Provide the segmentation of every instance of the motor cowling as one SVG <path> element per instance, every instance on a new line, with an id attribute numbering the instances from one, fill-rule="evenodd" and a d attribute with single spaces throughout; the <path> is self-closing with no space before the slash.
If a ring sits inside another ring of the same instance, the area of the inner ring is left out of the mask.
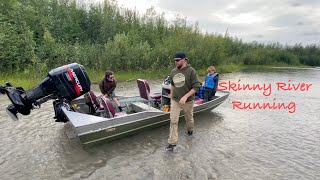
<path id="1" fill-rule="evenodd" d="M 20 87 L 14 88 L 10 83 L 6 83 L 4 87 L 0 85 L 0 91 L 2 94 L 6 94 L 12 103 L 7 108 L 7 112 L 13 120 L 18 120 L 17 113 L 20 113 L 24 115 L 28 115 L 34 107 L 38 106 L 43 103 L 51 99 L 54 99 L 56 103 L 54 103 L 54 108 L 58 107 L 61 108 L 61 103 L 68 103 L 72 100 L 88 92 L 90 89 L 91 82 L 83 66 L 77 63 L 73 63 L 51 70 L 45 78 L 35 87 L 31 89 L 26 91 Z M 55 108 L 55 112 L 58 112 Z"/>

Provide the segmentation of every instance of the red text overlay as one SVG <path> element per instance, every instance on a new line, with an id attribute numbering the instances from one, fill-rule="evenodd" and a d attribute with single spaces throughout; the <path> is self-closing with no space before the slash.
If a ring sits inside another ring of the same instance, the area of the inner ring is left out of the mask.
<path id="1" fill-rule="evenodd" d="M 304 92 L 309 91 L 312 85 L 311 83 L 296 82 L 292 83 L 290 79 L 286 82 L 277 82 L 273 84 L 269 83 L 265 83 L 261 84 L 257 83 L 243 83 L 240 79 L 235 82 L 229 81 L 225 81 L 219 82 L 218 90 L 233 91 L 235 92 L 240 91 L 260 91 L 263 96 L 270 97 L 274 91 L 287 91 L 285 92 L 293 91 L 297 91 Z M 235 101 L 237 100 L 232 101 L 232 105 L 233 109 L 242 109 L 240 110 L 249 109 L 249 110 L 256 109 L 269 109 L 273 110 L 280 109 L 287 109 L 290 114 L 296 112 L 296 104 L 294 101 L 288 102 L 278 102 L 276 98 L 274 98 L 269 102 L 247 102 Z"/>

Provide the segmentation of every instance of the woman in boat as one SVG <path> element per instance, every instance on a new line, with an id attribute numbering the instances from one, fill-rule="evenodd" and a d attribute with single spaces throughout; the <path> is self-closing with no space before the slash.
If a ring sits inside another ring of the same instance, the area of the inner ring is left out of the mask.
<path id="1" fill-rule="evenodd" d="M 205 79 L 204 88 L 204 96 L 205 102 L 211 101 L 213 96 L 215 95 L 216 91 L 217 84 L 218 80 L 218 74 L 215 69 L 214 66 L 209 66 L 207 70 L 207 74 Z"/>
<path id="2" fill-rule="evenodd" d="M 107 70 L 104 77 L 103 78 L 100 82 L 99 85 L 100 90 L 103 95 L 108 98 L 114 101 L 121 112 L 122 110 L 122 109 L 118 100 L 115 96 L 115 92 L 114 91 L 116 87 L 117 83 L 115 78 L 114 77 L 114 73 L 112 71 L 108 70 Z"/>
<path id="3" fill-rule="evenodd" d="M 194 96 L 195 92 L 199 89 L 200 85 L 200 81 L 198 79 L 196 70 L 187 63 L 187 58 L 184 52 L 176 52 L 174 60 L 176 67 L 171 72 L 170 77 L 171 87 L 169 96 L 171 99 L 170 116 L 171 120 L 170 121 L 170 132 L 168 141 L 168 145 L 166 148 L 167 151 L 172 151 L 176 145 L 178 140 L 178 125 L 181 108 L 184 112 L 184 116 L 186 121 L 187 129 L 187 135 L 193 135 L 194 123 L 193 115 L 194 103 Z"/>

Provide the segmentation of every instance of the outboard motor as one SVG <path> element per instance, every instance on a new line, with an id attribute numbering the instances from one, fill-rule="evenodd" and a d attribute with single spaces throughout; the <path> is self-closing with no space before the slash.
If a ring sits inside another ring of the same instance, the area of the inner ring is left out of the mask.
<path id="1" fill-rule="evenodd" d="M 55 99 L 53 103 L 55 112 L 55 117 L 57 122 L 67 122 L 61 109 L 62 106 L 72 109 L 70 106 L 70 102 L 74 99 L 88 92 L 90 89 L 91 82 L 83 66 L 77 63 L 73 63 L 51 70 L 45 78 L 35 87 L 31 89 L 26 91 L 20 87 L 14 88 L 10 83 L 6 83 L 4 87 L 0 85 L 0 91 L 3 95 L 6 93 L 12 104 L 7 107 L 7 112 L 10 117 L 14 120 L 18 120 L 17 112 L 28 116 L 33 108 L 41 106 L 39 105 L 51 99 Z"/>

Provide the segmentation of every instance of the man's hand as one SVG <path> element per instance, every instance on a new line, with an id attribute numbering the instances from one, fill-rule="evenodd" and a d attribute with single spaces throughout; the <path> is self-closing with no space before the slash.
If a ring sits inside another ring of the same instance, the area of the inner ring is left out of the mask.
<path id="1" fill-rule="evenodd" d="M 188 98 L 193 95 L 195 94 L 195 90 L 193 89 L 192 89 L 180 99 L 179 103 L 181 104 L 185 104 Z"/>
<path id="2" fill-rule="evenodd" d="M 188 98 L 187 96 L 183 96 L 180 100 L 179 103 L 181 104 L 185 104 Z"/>

